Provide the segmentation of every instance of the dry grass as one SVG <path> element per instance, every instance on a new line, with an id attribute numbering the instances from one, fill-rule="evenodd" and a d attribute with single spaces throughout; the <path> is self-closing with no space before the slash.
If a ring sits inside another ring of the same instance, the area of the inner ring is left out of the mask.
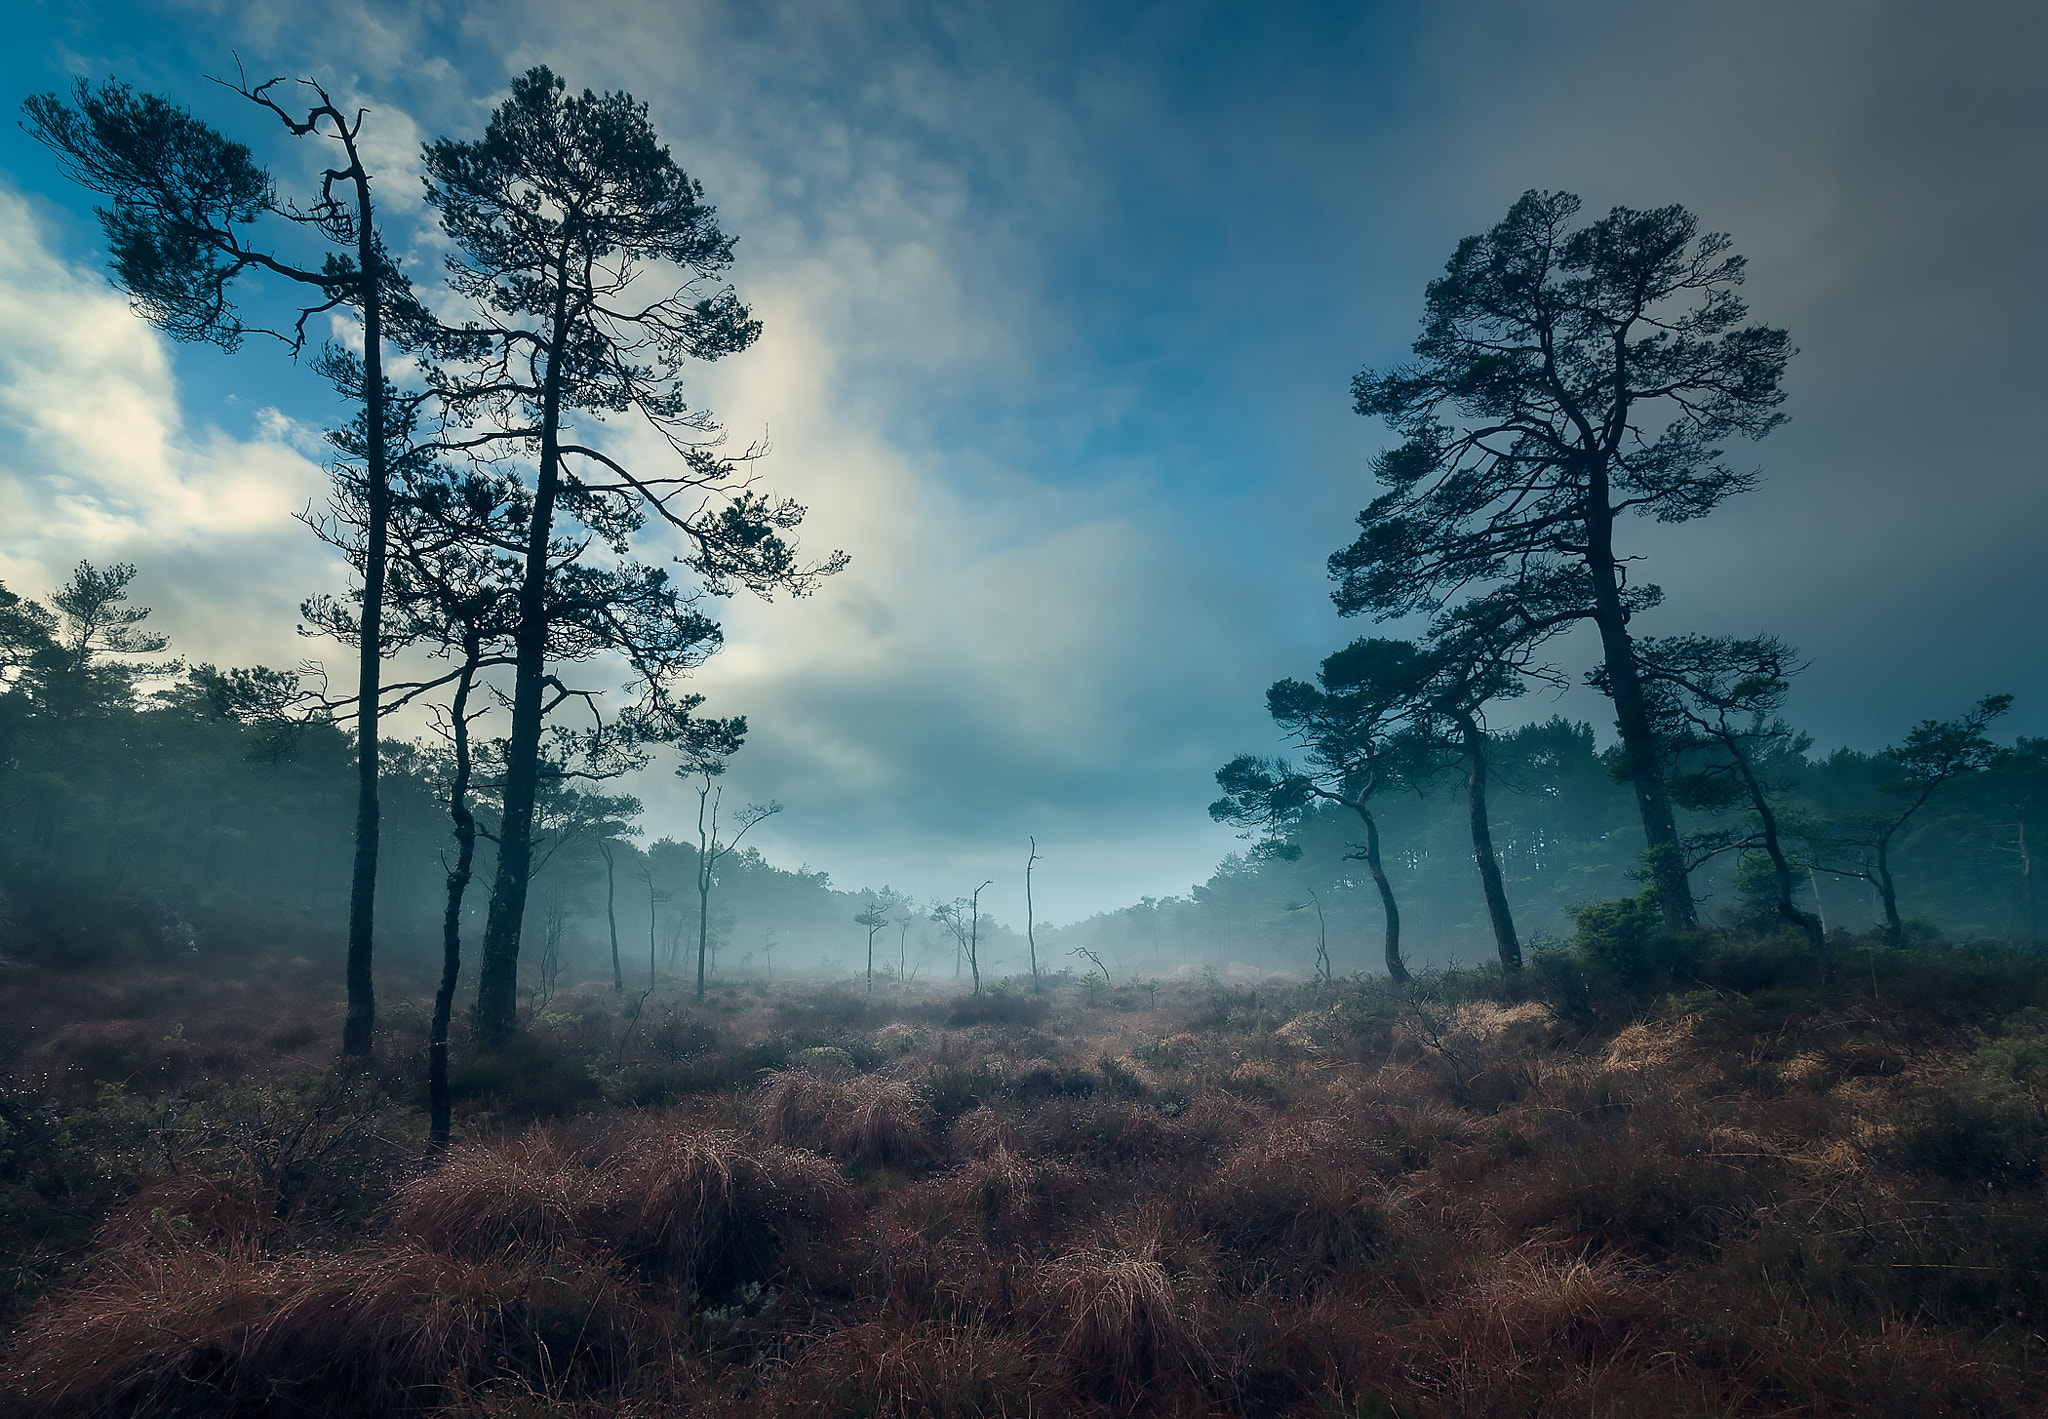
<path id="1" fill-rule="evenodd" d="M 470 1106 L 441 1165 L 423 1170 L 404 1107 L 416 1080 L 293 1082 L 289 1053 L 321 1012 L 188 985 L 172 1009 L 220 1008 L 177 1033 L 146 1017 L 141 989 L 96 985 L 90 1012 L 14 1049 L 14 1091 L 0 1097 L 0 1200 L 43 1288 L 11 1338 L 0 1410 L 27 1414 L 326 1413 L 833 1415 L 1397 1415 L 1412 1419 L 1503 1413 L 1931 1416 L 2047 1413 L 2048 1018 L 2038 973 L 1960 986 L 1748 998 L 1728 991 L 1649 1002 L 1597 1029 L 1475 977 L 1320 994 L 1165 988 L 1150 1013 L 1069 989 L 1027 1015 L 946 1028 L 948 1002 L 836 1003 L 826 992 L 664 1011 L 619 1057 L 622 1028 L 596 999 L 554 1039 L 566 1067 L 594 1069 L 613 1104 L 529 1127 L 487 1101 Z M 308 1181 L 291 1138 L 316 1140 L 351 1182 Z M 98 1076 L 133 1057 L 156 1061 L 118 1090 Z M 644 1080 L 662 1080 L 658 1107 L 618 1103 Z M 207 1055 L 232 1025 L 253 1046 Z M 274 1044 L 248 1022 L 259 1006 L 277 1023 Z"/>
<path id="2" fill-rule="evenodd" d="M 782 1072 L 764 1083 L 756 1099 L 767 1138 L 809 1147 L 839 1159 L 871 1168 L 907 1169 L 929 1164 L 940 1154 L 932 1132 L 935 1111 L 905 1083 L 868 1076 L 847 1078 L 820 1076 L 802 1068 Z"/>

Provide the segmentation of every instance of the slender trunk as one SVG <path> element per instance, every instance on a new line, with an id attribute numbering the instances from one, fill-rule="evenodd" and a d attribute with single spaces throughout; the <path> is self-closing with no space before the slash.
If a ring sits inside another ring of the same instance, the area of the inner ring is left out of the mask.
<path id="1" fill-rule="evenodd" d="M 608 842 L 600 842 L 600 849 L 605 859 L 607 870 L 607 917 L 616 993 L 623 994 L 623 977 L 617 925 L 615 901 L 615 863 L 613 850 Z"/>
<path id="2" fill-rule="evenodd" d="M 1827 929 L 1824 906 L 1819 885 L 1817 870 L 1809 865 L 1809 881 L 1815 900 L 1815 910 L 1825 936 Z"/>
<path id="3" fill-rule="evenodd" d="M 1468 770 L 1469 817 L 1473 848 L 1502 970 L 1511 974 L 1522 969 L 1522 954 L 1491 837 L 1487 805 L 1487 764 L 1484 735 L 1470 713 L 1456 716 L 1463 741 Z"/>
<path id="4" fill-rule="evenodd" d="M 872 996 L 874 949 L 874 939 L 877 928 L 870 928 L 868 935 L 867 948 L 866 993 Z"/>
<path id="5" fill-rule="evenodd" d="M 548 634 L 547 575 L 554 509 L 559 485 L 559 424 L 561 412 L 561 366 L 566 340 L 566 286 L 558 295 L 543 394 L 540 456 L 520 593 L 510 732 L 507 746 L 502 821 L 495 878 L 482 951 L 477 1016 L 480 1043 L 489 1049 L 501 1049 L 516 1029 L 518 956 L 532 861 L 532 820 L 537 791 Z"/>
<path id="6" fill-rule="evenodd" d="M 1895 886 L 1889 866 L 1889 851 L 1890 831 L 1878 835 L 1876 847 L 1876 884 L 1879 891 L 1885 919 L 1884 933 L 1887 944 L 1895 948 L 1901 945 L 1903 938 L 1903 924 L 1898 910 Z"/>
<path id="7" fill-rule="evenodd" d="M 378 790 L 380 746 L 378 717 L 381 661 L 381 624 L 386 574 L 389 507 L 388 433 L 381 353 L 381 257 L 376 245 L 367 173 L 347 139 L 355 173 L 358 208 L 358 264 L 361 271 L 367 444 L 365 455 L 367 510 L 358 683 L 358 789 L 346 967 L 347 1006 L 342 1047 L 344 1056 L 367 1058 L 372 1054 L 375 1010 L 372 968 L 374 903 L 379 849 L 380 809 Z"/>
<path id="8" fill-rule="evenodd" d="M 656 964 L 657 938 L 656 915 L 657 901 L 651 873 L 648 879 L 650 901 L 649 906 L 649 990 L 653 989 L 656 983 Z"/>
<path id="9" fill-rule="evenodd" d="M 1399 910 L 1390 883 L 1382 867 L 1379 838 L 1376 822 L 1362 800 L 1351 804 L 1366 827 L 1365 859 L 1381 897 L 1385 919 L 1385 962 L 1389 977 L 1398 983 L 1406 983 L 1411 979 L 1401 954 Z"/>
<path id="10" fill-rule="evenodd" d="M 1798 907 L 1795 902 L 1792 870 L 1779 838 L 1776 815 L 1762 786 L 1756 778 L 1746 757 L 1736 745 L 1725 739 L 1762 826 L 1765 850 L 1773 866 L 1779 891 L 1778 912 L 1784 920 L 1799 927 L 1805 935 L 1824 984 L 1833 985 L 1838 978 L 1821 921 L 1817 916 Z"/>
<path id="11" fill-rule="evenodd" d="M 1698 921 L 1663 775 L 1657 743 L 1622 602 L 1612 543 L 1613 524 L 1604 470 L 1596 470 L 1588 497 L 1588 566 L 1594 586 L 1594 619 L 1601 635 L 1604 665 L 1614 706 L 1626 773 L 1636 795 L 1647 846 L 1647 861 L 1667 930 L 1674 932 L 1696 928 Z"/>
<path id="12" fill-rule="evenodd" d="M 451 1105 L 448 1076 L 448 1041 L 451 1013 L 461 966 L 461 911 L 472 871 L 477 829 L 468 801 L 471 763 L 466 709 L 472 686 L 471 670 L 478 656 L 474 632 L 465 646 L 465 667 L 453 700 L 452 715 L 456 767 L 448 801 L 457 844 L 457 861 L 447 875 L 443 930 L 443 966 L 434 1006 L 430 1038 L 429 1075 L 430 1149 L 435 1155 L 446 1151 L 450 1137 Z"/>
<path id="13" fill-rule="evenodd" d="M 698 1004 L 704 1000 L 706 987 L 706 966 L 708 950 L 708 901 L 710 892 L 709 869 L 700 854 L 699 896 L 700 903 L 699 937 L 695 997 Z"/>
<path id="14" fill-rule="evenodd" d="M 1042 989 L 1035 949 L 1035 931 L 1034 920 L 1035 914 L 1032 897 L 1032 870 L 1036 860 L 1035 837 L 1030 839 L 1031 852 L 1027 860 L 1026 881 L 1027 905 L 1027 932 L 1034 993 Z"/>

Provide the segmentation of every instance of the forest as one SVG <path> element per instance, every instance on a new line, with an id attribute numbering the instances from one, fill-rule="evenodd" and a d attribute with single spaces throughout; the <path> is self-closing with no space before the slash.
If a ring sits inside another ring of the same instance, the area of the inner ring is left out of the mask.
<path id="1" fill-rule="evenodd" d="M 1809 663 L 1800 648 L 1666 597 L 1638 529 L 1700 521 L 1757 486 L 1750 447 L 1784 422 L 1791 337 L 1749 317 L 1743 257 L 1682 205 L 1588 213 L 1570 193 L 1529 190 L 1430 280 L 1408 357 L 1356 373 L 1350 402 L 1377 442 L 1354 526 L 1329 530 L 1329 595 L 1357 635 L 1263 693 L 1272 742 L 1215 745 L 1212 818 L 1244 839 L 1202 884 L 1074 921 L 999 921 L 972 880 L 928 899 L 769 861 L 752 830 L 803 807 L 730 794 L 757 723 L 696 689 L 735 598 L 824 598 L 864 551 L 807 550 L 804 505 L 765 488 L 766 449 L 732 444 L 688 381 L 765 337 L 732 283 L 735 237 L 631 94 L 580 89 L 537 65 L 514 77 L 477 132 L 420 148 L 440 268 L 392 255 L 374 120 L 310 81 L 226 84 L 253 132 L 320 152 L 301 188 L 181 103 L 108 79 L 29 97 L 23 124 L 97 208 L 111 280 L 155 332 L 324 381 L 347 414 L 327 434 L 331 495 L 300 519 L 350 579 L 306 590 L 297 631 L 347 670 L 188 662 L 144 598 L 148 565 L 82 558 L 59 584 L 0 588 L 0 1217 L 5 1410 L 23 1414 L 1954 1414 L 2047 1412 L 2048 1001 L 2029 837 L 2048 792 L 2048 741 L 2007 731 L 2016 696 L 1974 684 L 1873 751 L 1816 748 L 1786 708 Z M 663 819 L 635 796 L 657 774 L 681 779 L 694 820 Z M 1569 687 L 1599 696 L 1599 724 L 1529 708 Z M 1054 869 L 1031 836 L 1014 855 L 1027 892 Z"/>

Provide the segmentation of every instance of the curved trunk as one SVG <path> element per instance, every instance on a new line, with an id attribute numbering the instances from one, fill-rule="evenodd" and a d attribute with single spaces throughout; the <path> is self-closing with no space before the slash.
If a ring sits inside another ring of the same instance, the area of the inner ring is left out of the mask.
<path id="1" fill-rule="evenodd" d="M 1522 969 L 1522 954 L 1491 837 L 1487 806 L 1487 764 L 1484 735 L 1470 713 L 1456 716 L 1467 761 L 1469 815 L 1474 854 L 1499 958 L 1503 971 L 1513 973 Z"/>
<path id="2" fill-rule="evenodd" d="M 1817 916 L 1798 907 L 1795 902 L 1792 869 L 1779 839 L 1776 816 L 1761 785 L 1755 777 L 1745 756 L 1731 744 L 1736 766 L 1762 824 L 1765 850 L 1773 865 L 1779 891 L 1778 912 L 1784 920 L 1799 927 L 1806 936 L 1823 984 L 1834 985 L 1837 975 L 1822 925 Z"/>
<path id="3" fill-rule="evenodd" d="M 1588 496 L 1588 566 L 1594 589 L 1594 620 L 1600 632 L 1605 667 L 1628 779 L 1635 793 L 1647 844 L 1647 862 L 1667 930 L 1674 932 L 1695 928 L 1699 924 L 1663 776 L 1658 747 L 1621 598 L 1612 541 L 1613 528 L 1604 468 L 1595 467 Z"/>
<path id="4" fill-rule="evenodd" d="M 375 1011 L 372 969 L 374 904 L 380 837 L 379 770 L 380 765 L 379 710 L 382 610 L 385 584 L 390 494 L 385 397 L 381 355 L 381 262 L 376 244 L 366 169 L 354 160 L 358 206 L 358 260 L 362 283 L 366 425 L 365 475 L 367 503 L 358 685 L 358 787 L 346 965 L 347 1006 L 342 1047 L 344 1055 L 366 1058 L 372 1054 Z"/>
<path id="5" fill-rule="evenodd" d="M 1373 877 L 1382 901 L 1385 918 L 1385 964 L 1389 975 L 1396 983 L 1407 983 L 1411 978 L 1401 954 L 1399 910 L 1390 884 L 1381 864 L 1379 836 L 1375 819 L 1360 800 L 1351 804 L 1366 827 L 1365 860 Z"/>
<path id="6" fill-rule="evenodd" d="M 467 661 L 453 701 L 452 714 L 456 765 L 448 799 L 458 847 L 457 863 L 447 874 L 443 929 L 443 970 L 436 995 L 430 1036 L 429 1073 L 430 1151 L 444 1153 L 449 1142 L 452 1109 L 448 1082 L 448 1040 L 453 1001 L 459 977 L 461 953 L 460 925 L 463 902 L 471 877 L 477 829 L 467 798 L 471 767 L 466 708 L 472 685 L 469 669 L 476 661 L 474 642 L 466 648 Z"/>

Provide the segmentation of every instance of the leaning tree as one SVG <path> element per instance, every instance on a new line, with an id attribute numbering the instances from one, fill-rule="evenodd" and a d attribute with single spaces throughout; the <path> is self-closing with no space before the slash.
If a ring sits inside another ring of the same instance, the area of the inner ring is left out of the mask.
<path id="1" fill-rule="evenodd" d="M 1329 561 L 1339 610 L 1383 619 L 1441 610 L 1462 595 L 1502 593 L 1528 604 L 1530 634 L 1550 634 L 1584 620 L 1598 628 L 1627 773 L 1637 798 L 1653 878 L 1667 925 L 1676 930 L 1697 921 L 1629 622 L 1660 597 L 1654 585 L 1632 584 L 1616 531 L 1629 516 L 1680 523 L 1703 515 L 1756 480 L 1724 459 L 1722 441 L 1763 436 L 1783 421 L 1781 379 L 1792 349 L 1784 331 L 1750 323 L 1737 293 L 1745 265 L 1724 234 L 1704 234 L 1685 208 L 1617 209 L 1590 225 L 1573 228 L 1581 203 L 1569 194 L 1531 191 L 1490 232 L 1466 238 L 1425 294 L 1424 329 L 1407 364 L 1361 372 L 1352 385 L 1357 412 L 1386 421 L 1403 441 L 1375 458 L 1372 470 L 1385 491 L 1359 515 L 1360 535 Z"/>
<path id="2" fill-rule="evenodd" d="M 644 105 L 621 93 L 574 95 L 551 71 L 539 66 L 516 79 L 479 140 L 440 140 L 425 149 L 427 195 L 451 244 L 449 284 L 469 304 L 469 323 L 442 341 L 449 354 L 432 374 L 450 428 L 444 445 L 523 465 L 531 496 L 529 520 L 515 551 L 521 566 L 501 839 L 482 952 L 477 1021 L 485 1044 L 501 1044 L 514 1029 L 518 954 L 532 859 L 532 825 L 545 717 L 558 699 L 549 653 L 556 611 L 547 592 L 551 574 L 586 583 L 586 625 L 602 624 L 614 603 L 616 570 L 581 559 L 591 547 L 622 559 L 650 521 L 683 538 L 686 564 L 707 594 L 805 592 L 845 560 L 804 564 L 790 540 L 804 509 L 756 492 L 746 460 L 719 453 L 717 424 L 685 400 L 681 378 L 690 361 L 718 359 L 748 349 L 761 328 L 724 280 L 734 242 L 655 133 Z M 645 664 L 628 654 L 641 698 L 640 725 L 677 738 L 698 701 L 674 691 L 675 676 L 695 662 L 688 653 Z M 666 443 L 665 455 L 641 461 L 604 436 L 606 416 L 632 416 Z M 695 653 L 709 654 L 716 629 L 692 609 Z"/>
<path id="3" fill-rule="evenodd" d="M 1398 982 L 1410 979 L 1400 948 L 1401 924 L 1397 901 L 1382 861 L 1379 826 L 1369 804 L 1374 795 L 1411 782 L 1417 766 L 1417 742 L 1410 730 L 1417 699 L 1433 675 L 1430 659 L 1411 642 L 1365 638 L 1323 660 L 1316 685 L 1290 678 L 1268 688 L 1268 712 L 1306 756 L 1302 765 L 1244 754 L 1219 769 L 1215 778 L 1225 794 L 1208 809 L 1213 819 L 1252 829 L 1283 832 L 1298 824 L 1316 801 L 1343 806 L 1356 814 L 1366 832 L 1359 850 L 1381 896 L 1385 923 L 1384 958 L 1389 975 Z"/>
<path id="4" fill-rule="evenodd" d="M 1768 635 L 1742 638 L 1689 635 L 1641 639 L 1636 646 L 1644 704 L 1664 756 L 1659 775 L 1682 806 L 1712 814 L 1745 808 L 1751 816 L 1747 826 L 1709 828 L 1692 835 L 1685 845 L 1705 857 L 1723 852 L 1762 853 L 1771 870 L 1778 916 L 1804 933 L 1823 983 L 1834 983 L 1835 968 L 1820 918 L 1796 904 L 1794 875 L 1778 804 L 1785 787 L 1770 776 L 1771 760 L 1803 752 L 1806 742 L 1778 716 L 1794 675 L 1804 668 L 1791 647 Z M 1590 677 L 1597 688 L 1608 690 L 1604 666 Z"/>

